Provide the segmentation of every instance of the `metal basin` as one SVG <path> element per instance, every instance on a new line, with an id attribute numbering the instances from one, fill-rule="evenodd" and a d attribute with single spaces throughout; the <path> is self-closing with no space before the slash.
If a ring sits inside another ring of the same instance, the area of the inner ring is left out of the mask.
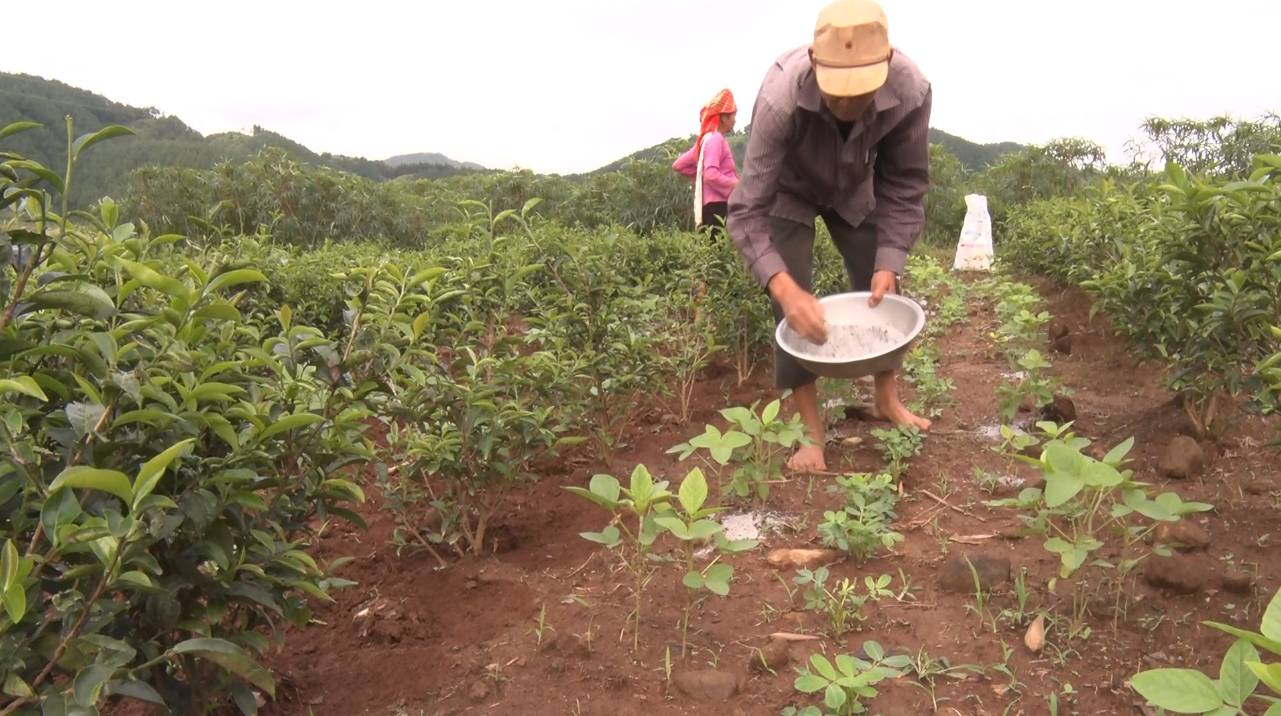
<path id="1" fill-rule="evenodd" d="M 823 345 L 813 343 L 796 332 L 785 319 L 776 327 L 776 340 L 783 350 L 794 357 L 808 370 L 817 376 L 854 379 L 900 368 L 904 357 L 924 326 L 925 313 L 915 301 L 896 294 L 887 294 L 876 308 L 869 307 L 870 292 L 850 292 L 820 298 L 828 324 L 828 342 Z"/>

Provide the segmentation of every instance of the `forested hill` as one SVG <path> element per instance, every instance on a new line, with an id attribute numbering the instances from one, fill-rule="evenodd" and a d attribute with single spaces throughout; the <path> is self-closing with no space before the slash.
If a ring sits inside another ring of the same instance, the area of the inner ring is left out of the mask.
<path id="1" fill-rule="evenodd" d="M 1024 146 L 1013 142 L 981 144 L 970 141 L 932 127 L 929 132 L 929 142 L 944 146 L 961 161 L 967 171 L 978 172 L 994 163 L 1001 155 L 1022 150 Z M 685 138 L 671 139 L 639 151 L 600 168 L 590 174 L 598 174 L 618 170 L 626 161 L 635 159 L 658 160 L 671 156 L 673 152 L 682 152 L 692 145 L 696 135 L 691 135 Z M 742 167 L 750 125 L 734 132 L 728 138 L 737 166 Z"/>
<path id="2" fill-rule="evenodd" d="M 79 165 L 70 197 L 74 205 L 86 206 L 105 195 L 121 196 L 131 171 L 142 166 L 170 166 L 205 170 L 223 161 L 244 161 L 268 146 L 286 150 L 298 160 L 380 181 L 400 177 L 436 179 L 455 175 L 494 171 L 469 162 L 461 162 L 438 153 L 411 153 L 380 160 L 317 153 L 278 133 L 254 125 L 251 133 L 228 132 L 203 135 L 177 117 L 163 115 L 158 109 L 129 106 L 62 82 L 23 74 L 0 73 L 0 125 L 26 120 L 40 123 L 44 129 L 20 133 L 6 141 L 6 149 L 52 167 L 65 166 L 66 131 L 64 117 L 71 115 L 76 136 L 113 124 L 125 125 L 135 132 L 135 136 L 118 139 L 96 148 L 91 160 Z M 1000 155 L 1023 148 L 1016 143 L 978 144 L 936 129 L 930 129 L 930 142 L 943 145 L 970 171 L 978 171 L 995 162 Z M 639 151 L 584 175 L 572 175 L 566 179 L 580 179 L 616 171 L 630 159 L 666 159 L 687 148 L 694 138 L 674 138 Z M 741 167 L 750 125 L 729 137 L 736 160 Z"/>
<path id="3" fill-rule="evenodd" d="M 20 133 L 6 140 L 5 149 L 52 167 L 65 166 L 66 138 L 65 116 L 71 115 L 77 136 L 115 123 L 127 126 L 137 134 L 97 146 L 90 160 L 78 165 L 71 200 L 81 207 L 107 194 L 120 195 L 130 171 L 145 165 L 174 166 L 202 169 L 211 168 L 220 161 L 249 159 L 266 146 L 279 147 L 292 153 L 300 160 L 378 180 L 406 176 L 434 178 L 486 170 L 474 164 L 464 165 L 442 155 L 410 155 L 391 162 L 318 153 L 280 134 L 255 126 L 251 134 L 228 132 L 204 136 L 175 116 L 164 116 L 154 108 L 139 108 L 115 102 L 95 93 L 57 81 L 24 74 L 0 73 L 0 125 L 21 121 L 34 121 L 43 125 L 43 129 Z"/>

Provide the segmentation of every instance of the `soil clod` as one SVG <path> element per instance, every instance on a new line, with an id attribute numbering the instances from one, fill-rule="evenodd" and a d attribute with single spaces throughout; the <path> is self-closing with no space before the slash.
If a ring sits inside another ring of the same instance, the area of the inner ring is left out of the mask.
<path id="1" fill-rule="evenodd" d="M 1240 569 L 1232 568 L 1226 571 L 1222 576 L 1222 584 L 1224 589 L 1231 593 L 1239 595 L 1248 595 L 1252 592 L 1254 585 L 1254 579 L 1252 575 Z"/>
<path id="2" fill-rule="evenodd" d="M 699 671 L 678 671 L 673 674 L 673 680 L 682 693 L 696 700 L 707 701 L 724 701 L 734 696 L 738 688 L 738 678 L 733 674 L 715 670 L 701 670 Z"/>
<path id="3" fill-rule="evenodd" d="M 994 588 L 1009 581 L 1011 570 L 1011 564 L 1009 559 L 982 555 L 970 556 L 959 554 L 952 557 L 944 564 L 939 573 L 940 585 L 945 591 L 956 593 L 973 593 L 976 589 L 970 565 L 977 571 L 981 588 L 986 591 Z"/>
<path id="4" fill-rule="evenodd" d="M 1172 440 L 1160 460 L 1159 467 L 1161 474 L 1168 478 L 1175 479 L 1186 479 L 1199 475 L 1204 465 L 1204 451 L 1194 438 L 1186 436 L 1178 436 Z"/>
<path id="5" fill-rule="evenodd" d="M 1194 523 L 1185 520 L 1175 523 L 1162 523 L 1155 530 L 1153 534 L 1153 542 L 1157 545 L 1164 545 L 1183 552 L 1192 552 L 1201 550 L 1210 546 L 1211 538 L 1207 531 Z"/>
<path id="6" fill-rule="evenodd" d="M 1151 586 L 1180 595 L 1188 595 L 1196 593 L 1202 588 L 1204 581 L 1204 573 L 1195 562 L 1184 556 L 1176 554 L 1170 557 L 1161 557 L 1154 555 L 1148 558 L 1148 563 L 1144 573 L 1144 578 Z"/>
<path id="7" fill-rule="evenodd" d="M 786 640 L 774 638 L 765 647 L 753 651 L 748 664 L 749 668 L 756 671 L 769 671 L 778 672 L 786 667 L 790 661 L 790 643 Z"/>

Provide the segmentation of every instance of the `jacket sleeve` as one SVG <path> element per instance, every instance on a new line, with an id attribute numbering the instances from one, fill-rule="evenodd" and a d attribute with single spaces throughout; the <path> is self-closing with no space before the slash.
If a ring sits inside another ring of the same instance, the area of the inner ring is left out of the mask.
<path id="1" fill-rule="evenodd" d="M 890 270 L 901 276 L 905 268 L 907 255 L 924 229 L 925 219 L 923 199 L 929 188 L 930 174 L 928 133 L 932 104 L 932 88 L 926 91 L 923 102 L 882 139 L 878 146 L 874 182 L 878 236 L 878 243 L 875 261 L 875 270 Z"/>
<path id="2" fill-rule="evenodd" d="M 727 229 L 746 264 L 762 287 L 766 287 L 773 276 L 786 270 L 786 266 L 770 237 L 769 212 L 776 197 L 780 172 L 788 149 L 793 128 L 793 115 L 772 104 L 763 86 L 753 108 L 752 125 L 739 183 L 732 193 L 728 203 Z"/>
<path id="3" fill-rule="evenodd" d="M 672 166 L 673 170 L 692 180 L 696 179 L 696 170 L 697 154 L 696 156 L 697 143 L 694 146 L 678 157 Z"/>

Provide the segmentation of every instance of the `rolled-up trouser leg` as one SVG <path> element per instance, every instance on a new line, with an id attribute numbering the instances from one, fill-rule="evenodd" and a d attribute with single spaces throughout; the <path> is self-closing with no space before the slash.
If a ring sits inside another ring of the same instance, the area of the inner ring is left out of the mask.
<path id="1" fill-rule="evenodd" d="M 771 216 L 770 225 L 772 243 L 781 256 L 791 278 L 805 291 L 812 292 L 813 251 L 815 234 L 815 226 Z M 775 367 L 775 387 L 781 390 L 792 390 L 815 381 L 817 377 L 806 369 L 781 347 L 775 337 L 773 343 Z M 781 304 L 770 296 L 776 327 L 783 320 L 784 314 Z"/>

